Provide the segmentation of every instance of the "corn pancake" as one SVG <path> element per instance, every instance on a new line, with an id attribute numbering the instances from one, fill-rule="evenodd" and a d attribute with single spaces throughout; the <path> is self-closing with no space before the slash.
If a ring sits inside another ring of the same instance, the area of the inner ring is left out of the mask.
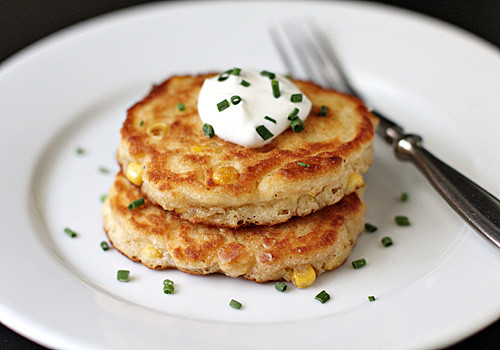
<path id="1" fill-rule="evenodd" d="M 130 183 L 123 174 L 118 173 L 109 192 L 103 208 L 104 226 L 111 243 L 121 252 L 133 261 L 140 262 L 152 269 L 176 268 L 187 273 L 202 275 L 213 273 L 220 273 L 233 277 L 239 276 L 258 282 L 283 279 L 290 280 L 295 271 L 312 266 L 317 275 L 337 267 L 344 263 L 363 228 L 363 218 L 365 211 L 365 206 L 358 193 L 352 193 L 334 205 L 326 207 L 308 216 L 293 218 L 285 223 L 272 226 L 251 226 L 234 229 L 191 223 L 181 219 L 177 215 L 147 201 L 141 206 L 133 210 L 128 209 L 128 204 L 142 196 L 139 188 Z"/>
<path id="2" fill-rule="evenodd" d="M 197 112 L 198 94 L 205 78 L 213 75 L 173 77 L 153 89 L 148 96 L 128 110 L 127 117 L 121 130 L 121 143 L 116 157 L 125 174 L 129 163 L 138 168 L 136 183 L 148 199 L 192 222 L 234 227 L 252 224 L 259 225 L 271 225 L 284 222 L 294 216 L 303 216 L 334 203 L 363 185 L 362 181 L 348 187 L 350 175 L 364 173 L 372 163 L 372 141 L 377 121 L 358 98 L 324 89 L 310 82 L 293 81 L 313 103 L 311 114 L 305 122 L 305 130 L 297 134 L 288 129 L 269 144 L 257 149 L 247 148 L 225 141 L 217 137 L 209 138 L 202 133 L 202 123 Z M 318 115 L 323 104 L 328 107 L 327 115 L 323 117 Z M 186 110 L 178 110 L 177 103 L 184 103 Z"/>

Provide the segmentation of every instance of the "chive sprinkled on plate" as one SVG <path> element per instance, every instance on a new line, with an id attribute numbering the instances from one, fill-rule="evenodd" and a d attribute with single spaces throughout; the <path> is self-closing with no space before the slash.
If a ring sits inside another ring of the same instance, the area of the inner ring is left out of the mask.
<path id="1" fill-rule="evenodd" d="M 105 241 L 103 241 L 100 243 L 100 247 L 101 247 L 103 251 L 106 251 L 110 249 L 110 248 L 109 244 Z"/>
<path id="2" fill-rule="evenodd" d="M 309 168 L 310 166 L 310 165 L 299 161 L 299 162 L 296 163 L 300 166 Z"/>
<path id="3" fill-rule="evenodd" d="M 368 296 L 368 300 L 371 302 L 376 300 L 375 296 Z"/>
<path id="4" fill-rule="evenodd" d="M 109 169 L 103 166 L 100 166 L 99 168 L 99 172 L 104 174 L 108 174 L 110 172 Z"/>
<path id="5" fill-rule="evenodd" d="M 67 227 L 64 230 L 64 231 L 69 237 L 73 238 L 77 237 L 77 233 L 71 229 Z"/>
<path id="6" fill-rule="evenodd" d="M 166 294 L 173 294 L 174 292 L 174 283 L 173 281 L 169 279 L 165 279 L 163 282 L 163 292 Z"/>
<path id="7" fill-rule="evenodd" d="M 221 112 L 226 109 L 231 105 L 229 103 L 226 99 L 222 101 L 217 104 L 218 111 Z"/>
<path id="8" fill-rule="evenodd" d="M 299 109 L 298 108 L 294 108 L 290 114 L 288 116 L 288 120 L 292 121 L 295 117 L 296 118 L 299 112 Z"/>
<path id="9" fill-rule="evenodd" d="M 275 80 L 272 80 L 271 83 L 273 94 L 273 95 L 275 98 L 279 98 L 281 95 L 280 89 L 279 86 L 279 81 Z"/>
<path id="10" fill-rule="evenodd" d="M 144 198 L 140 198 L 136 200 L 135 200 L 129 204 L 128 208 L 129 210 L 133 210 L 143 205 L 145 202 Z"/>
<path id="11" fill-rule="evenodd" d="M 229 304 L 232 308 L 239 309 L 241 309 L 242 305 L 241 303 L 233 299 L 232 299 Z"/>
<path id="12" fill-rule="evenodd" d="M 410 224 L 410 222 L 407 216 L 396 216 L 394 220 L 395 220 L 395 223 L 399 226 L 409 226 Z"/>
<path id="13" fill-rule="evenodd" d="M 241 85 L 245 87 L 251 86 L 250 85 L 250 83 L 248 81 L 244 80 L 242 80 L 240 84 Z"/>
<path id="14" fill-rule="evenodd" d="M 210 138 L 214 137 L 215 134 L 212 125 L 205 123 L 202 128 L 203 133 L 206 137 Z"/>
<path id="15" fill-rule="evenodd" d="M 303 95 L 301 94 L 292 94 L 291 97 L 290 101 L 295 103 L 299 102 L 302 102 L 303 98 Z"/>
<path id="16" fill-rule="evenodd" d="M 324 289 L 323 291 L 316 295 L 315 299 L 320 301 L 323 304 L 327 302 L 330 298 L 330 296 Z"/>
<path id="17" fill-rule="evenodd" d="M 262 76 L 266 76 L 270 79 L 273 79 L 277 76 L 273 73 L 268 71 L 262 70 L 264 71 L 261 71 L 260 75 Z"/>
<path id="18" fill-rule="evenodd" d="M 117 280 L 121 282 L 128 282 L 130 279 L 130 271 L 126 270 L 118 270 L 117 273 Z"/>
<path id="19" fill-rule="evenodd" d="M 107 198 L 107 194 L 104 194 L 100 196 L 100 200 L 102 204 L 103 203 L 105 202 Z"/>
<path id="20" fill-rule="evenodd" d="M 393 243 L 392 239 L 390 237 L 386 236 L 381 239 L 381 242 L 384 247 L 388 247 L 392 245 Z"/>
<path id="21" fill-rule="evenodd" d="M 236 95 L 235 95 L 230 98 L 231 102 L 232 103 L 234 104 L 232 105 L 236 105 L 242 101 L 242 98 L 240 96 Z"/>
<path id="22" fill-rule="evenodd" d="M 276 120 L 268 116 L 266 116 L 263 118 L 275 124 L 277 123 Z"/>
<path id="23" fill-rule="evenodd" d="M 363 258 L 359 259 L 358 259 L 352 262 L 352 265 L 354 269 L 358 269 L 366 265 L 366 260 Z"/>
<path id="24" fill-rule="evenodd" d="M 284 283 L 280 281 L 279 281 L 275 283 L 275 289 L 278 291 L 283 292 L 287 289 L 287 285 Z"/>
<path id="25" fill-rule="evenodd" d="M 366 232 L 372 233 L 376 231 L 377 231 L 378 228 L 375 226 L 369 223 L 365 223 L 364 227 Z"/>
<path id="26" fill-rule="evenodd" d="M 185 111 L 186 108 L 184 103 L 178 103 L 177 105 L 177 109 L 180 111 Z"/>
<path id="27" fill-rule="evenodd" d="M 257 133 L 263 138 L 261 139 L 267 140 L 272 137 L 275 136 L 263 125 L 261 125 L 256 128 Z"/>
<path id="28" fill-rule="evenodd" d="M 302 132 L 305 128 L 305 124 L 304 123 L 299 117 L 295 117 L 291 122 L 290 125 L 293 131 L 296 133 Z"/>
<path id="29" fill-rule="evenodd" d="M 319 114 L 318 112 L 318 116 L 325 117 L 327 114 L 328 108 L 326 106 L 322 105 Z"/>
<path id="30" fill-rule="evenodd" d="M 78 155 L 83 155 L 85 153 L 83 148 L 81 147 L 77 147 L 75 151 Z"/>
<path id="31" fill-rule="evenodd" d="M 402 192 L 404 193 L 401 193 L 400 197 L 400 201 L 403 202 L 407 202 L 409 198 L 409 196 L 407 192 Z"/>

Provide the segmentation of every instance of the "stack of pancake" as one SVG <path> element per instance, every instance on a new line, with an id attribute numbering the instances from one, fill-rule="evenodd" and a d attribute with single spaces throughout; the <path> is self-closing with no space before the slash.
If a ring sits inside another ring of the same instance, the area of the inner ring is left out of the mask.
<path id="1" fill-rule="evenodd" d="M 121 131 L 121 141 L 117 155 L 121 171 L 117 174 L 103 207 L 104 227 L 112 244 L 127 257 L 153 269 L 175 268 L 193 274 L 221 273 L 233 277 L 239 276 L 258 282 L 277 280 L 294 280 L 294 275 L 313 269 L 315 276 L 340 266 L 347 258 L 363 227 L 365 207 L 362 197 L 364 186 L 362 175 L 371 166 L 373 151 L 372 142 L 377 121 L 359 99 L 303 81 L 293 81 L 314 104 L 302 132 L 296 133 L 289 129 L 261 148 L 246 148 L 214 137 L 208 138 L 202 133 L 202 124 L 197 111 L 198 94 L 205 79 L 211 75 L 173 77 L 152 89 L 149 95 L 129 109 Z M 129 210 L 129 203 L 144 197 L 144 204 Z"/>

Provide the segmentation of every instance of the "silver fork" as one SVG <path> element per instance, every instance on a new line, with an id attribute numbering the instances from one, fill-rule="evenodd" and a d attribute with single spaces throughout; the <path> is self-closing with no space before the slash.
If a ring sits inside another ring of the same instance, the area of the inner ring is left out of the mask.
<path id="1" fill-rule="evenodd" d="M 376 110 L 371 110 L 373 114 L 379 118 L 380 123 L 376 133 L 391 145 L 398 159 L 412 162 L 425 176 L 432 185 L 455 211 L 473 228 L 496 247 L 500 248 L 500 200 L 440 160 L 422 146 L 422 139 L 419 135 L 405 133 L 403 128 Z M 297 75 L 298 69 L 292 62 L 291 57 L 295 57 L 309 78 L 322 85 L 362 98 L 351 83 L 327 38 L 317 27 L 311 23 L 298 29 L 290 24 L 279 31 L 274 27 L 271 31 L 271 35 L 276 48 L 290 74 Z"/>

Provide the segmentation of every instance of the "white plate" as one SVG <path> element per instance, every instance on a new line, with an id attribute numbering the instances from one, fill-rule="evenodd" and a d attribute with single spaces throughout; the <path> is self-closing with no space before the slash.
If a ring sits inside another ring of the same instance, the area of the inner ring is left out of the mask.
<path id="1" fill-rule="evenodd" d="M 200 2 L 177 4 L 157 4 L 118 12 L 77 25 L 43 40 L 12 58 L 0 67 L 0 119 L 1 189 L 0 214 L 2 237 L 0 248 L 0 320 L 13 329 L 45 345 L 57 348 L 149 348 L 257 348 L 318 346 L 344 348 L 434 348 L 452 344 L 493 322 L 500 315 L 500 252 L 467 227 L 411 166 L 394 160 L 388 147 L 377 140 L 374 165 L 367 175 L 368 221 L 380 227 L 378 233 L 362 235 L 347 263 L 338 270 L 322 275 L 311 288 L 300 290 L 292 287 L 284 294 L 275 291 L 272 283 L 261 285 L 221 276 L 197 277 L 174 271 L 152 271 L 121 256 L 115 249 L 103 253 L 98 244 L 106 238 L 101 227 L 100 196 L 107 192 L 117 168 L 114 156 L 119 140 L 119 129 L 127 107 L 146 94 L 151 85 L 173 74 L 206 72 L 236 66 L 284 71 L 268 35 L 267 27 L 280 20 L 316 19 L 331 34 L 350 74 L 369 101 L 413 131 L 424 135 L 427 147 L 498 196 L 500 192 L 498 147 L 500 84 L 500 56 L 497 50 L 467 33 L 434 20 L 386 7 L 357 3 L 261 2 L 255 3 Z M 162 294 L 162 280 L 169 277 L 177 283 L 175 295 Z M 394 215 L 408 214 L 413 225 L 402 229 L 393 223 Z M 133 278 L 128 284 L 116 281 L 117 269 L 130 269 Z M 321 304 L 313 298 L 323 288 L 333 296 L 327 304 Z M 353 270 L 351 260 L 363 257 L 369 262 L 363 269 Z M 391 236 L 396 244 L 389 248 L 381 248 L 380 237 Z M 232 297 L 244 303 L 239 312 L 227 306 Z M 72 240 L 62 232 L 68 225 L 80 234 Z M 403 190 L 410 193 L 410 201 L 402 204 L 396 199 Z M 101 165 L 112 171 L 106 175 L 98 170 Z M 77 146 L 85 149 L 83 156 L 75 153 Z M 375 294 L 377 301 L 369 302 L 366 296 Z"/>

